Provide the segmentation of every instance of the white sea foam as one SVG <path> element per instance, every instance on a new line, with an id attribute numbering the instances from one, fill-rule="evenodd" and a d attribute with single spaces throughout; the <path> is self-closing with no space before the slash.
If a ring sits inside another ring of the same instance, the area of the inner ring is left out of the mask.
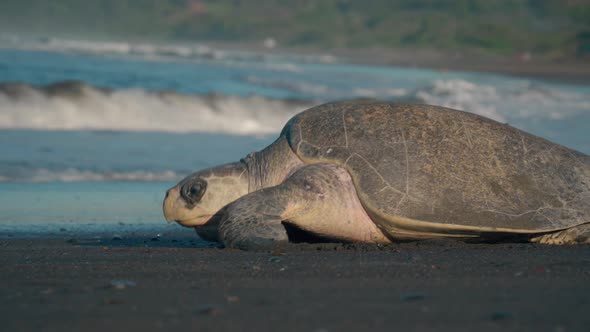
<path id="1" fill-rule="evenodd" d="M 443 106 L 456 109 L 469 111 L 498 121 L 505 122 L 506 118 L 504 114 L 500 113 L 493 105 L 486 105 L 492 101 L 497 101 L 499 98 L 496 89 L 490 86 L 482 86 L 463 80 L 437 80 L 431 86 L 415 91 L 415 97 L 425 102 L 425 103 Z"/>
<path id="2" fill-rule="evenodd" d="M 230 63 L 235 62 L 257 62 L 266 63 L 266 68 L 277 71 L 298 72 L 302 71 L 295 63 L 335 63 L 340 60 L 334 56 L 325 54 L 309 55 L 270 53 L 262 49 L 256 51 L 256 45 L 251 45 L 252 51 L 240 50 L 226 50 L 212 47 L 202 44 L 192 43 L 174 44 L 118 41 L 103 41 L 55 38 L 29 39 L 20 38 L 16 35 L 0 34 L 0 47 L 53 52 L 62 52 L 101 55 L 124 55 L 137 56 L 150 59 L 169 58 L 191 60 L 212 60 Z"/>
<path id="3" fill-rule="evenodd" d="M 528 82 L 519 86 L 501 87 L 476 83 L 459 79 L 437 80 L 430 85 L 413 91 L 410 96 L 415 98 L 425 103 L 443 106 L 475 113 L 502 122 L 514 120 L 559 120 L 585 112 L 590 112 L 590 98 L 584 95 L 555 89 L 537 87 Z"/>
<path id="4" fill-rule="evenodd" d="M 21 39 L 15 36 L 0 36 L 0 46 L 11 47 L 32 50 L 52 51 L 61 52 L 70 52 L 87 54 L 106 55 L 110 54 L 127 55 L 131 54 L 149 57 L 154 56 L 169 56 L 187 58 L 203 58 L 216 59 L 224 57 L 224 52 L 199 44 L 188 44 L 184 45 L 172 44 L 136 43 L 117 41 L 97 41 L 70 39 L 53 38 L 35 39 Z"/>
<path id="5" fill-rule="evenodd" d="M 60 170 L 52 170 L 42 168 L 38 169 L 33 169 L 26 173 L 13 177 L 0 176 L 0 182 L 11 182 L 18 181 L 39 183 L 48 182 L 93 182 L 116 181 L 150 182 L 165 181 L 171 182 L 180 180 L 185 175 L 182 175 L 170 170 L 162 171 L 153 171 L 135 170 L 124 172 L 107 171 L 101 172 L 71 168 Z"/>
<path id="6" fill-rule="evenodd" d="M 8 84 L 0 85 L 0 128 L 22 128 L 52 130 L 77 130 L 81 129 L 141 131 L 191 132 L 226 133 L 240 135 L 261 135 L 278 132 L 289 118 L 300 111 L 312 106 L 310 102 L 271 99 L 259 96 L 185 95 L 166 92 L 149 92 L 139 89 L 133 89 L 109 91 L 74 82 L 66 82 L 42 88 L 38 88 L 22 84 Z"/>
<path id="7" fill-rule="evenodd" d="M 157 171 L 133 170 L 127 171 L 97 171 L 85 170 L 74 168 L 67 168 L 59 170 L 51 170 L 44 168 L 37 168 L 19 172 L 10 176 L 0 176 L 0 182 L 31 182 L 35 183 L 52 182 L 102 182 L 109 181 L 150 182 L 164 181 L 173 182 L 179 180 L 187 174 L 178 174 L 177 172 L 169 170 Z"/>

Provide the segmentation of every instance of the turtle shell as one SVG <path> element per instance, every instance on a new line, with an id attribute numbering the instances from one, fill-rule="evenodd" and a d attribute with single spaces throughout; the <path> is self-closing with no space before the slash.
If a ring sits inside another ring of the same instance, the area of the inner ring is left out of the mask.
<path id="1" fill-rule="evenodd" d="M 462 236 L 478 233 L 537 233 L 559 230 L 590 222 L 590 157 L 586 155 L 509 126 L 475 114 L 430 105 L 371 102 L 347 102 L 321 105 L 298 114 L 287 123 L 282 132 L 294 152 L 306 163 L 334 163 L 342 166 L 351 174 L 360 200 L 369 215 L 384 231 L 397 238 L 435 235 L 440 234 Z"/>

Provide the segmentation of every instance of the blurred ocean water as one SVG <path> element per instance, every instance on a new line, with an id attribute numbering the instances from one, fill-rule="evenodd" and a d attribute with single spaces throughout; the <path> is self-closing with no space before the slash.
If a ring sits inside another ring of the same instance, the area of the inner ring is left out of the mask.
<path id="1" fill-rule="evenodd" d="M 163 225 L 160 203 L 165 189 L 190 172 L 237 159 L 272 142 L 288 119 L 299 111 L 320 103 L 343 99 L 369 98 L 437 104 L 476 113 L 514 126 L 583 152 L 590 153 L 590 86 L 567 84 L 481 73 L 447 72 L 418 69 L 353 65 L 330 56 L 262 55 L 245 52 L 216 51 L 202 46 L 133 45 L 124 43 L 101 43 L 53 40 L 26 42 L 0 40 L 0 233 L 89 225 L 107 226 L 120 223 Z"/>

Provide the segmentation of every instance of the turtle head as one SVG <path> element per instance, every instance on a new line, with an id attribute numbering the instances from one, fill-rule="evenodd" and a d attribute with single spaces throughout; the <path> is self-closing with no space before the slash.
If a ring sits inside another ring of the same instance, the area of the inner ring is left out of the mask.
<path id="1" fill-rule="evenodd" d="M 248 172 L 245 164 L 241 162 L 236 163 L 232 163 L 196 172 L 181 180 L 178 184 L 167 191 L 163 204 L 164 215 L 167 221 L 175 221 L 184 226 L 192 227 L 203 225 L 218 214 L 223 207 L 244 195 L 248 193 Z"/>

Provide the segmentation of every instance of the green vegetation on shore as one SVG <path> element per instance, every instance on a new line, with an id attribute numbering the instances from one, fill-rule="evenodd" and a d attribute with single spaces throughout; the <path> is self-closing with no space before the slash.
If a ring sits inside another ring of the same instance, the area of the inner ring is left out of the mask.
<path id="1" fill-rule="evenodd" d="M 517 52 L 530 52 L 549 57 L 586 57 L 590 55 L 590 0 L 358 0 L 94 0 L 1 0 L 0 5 L 0 30 L 7 32 L 50 36 L 89 37 L 118 39 L 125 38 L 183 40 L 250 41 L 272 37 L 284 46 L 339 48 L 379 47 L 384 48 L 405 47 L 450 50 L 465 50 L 478 49 L 492 53 L 509 54 Z"/>

